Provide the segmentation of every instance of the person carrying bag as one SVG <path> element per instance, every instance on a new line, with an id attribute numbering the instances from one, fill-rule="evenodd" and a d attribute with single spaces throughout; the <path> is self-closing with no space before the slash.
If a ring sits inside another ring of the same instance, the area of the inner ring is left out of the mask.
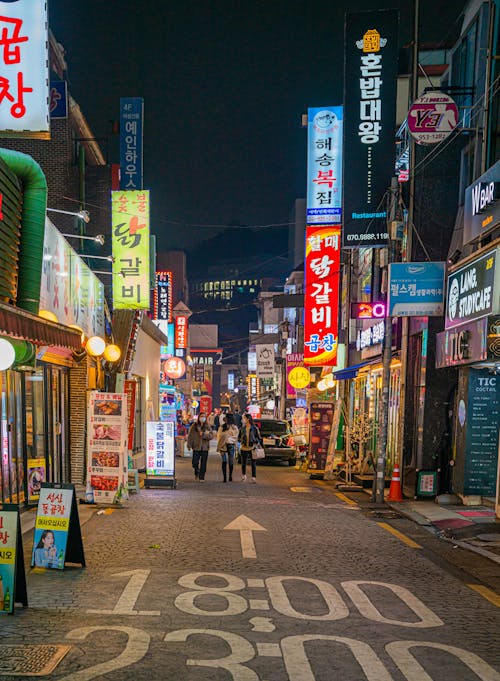
<path id="1" fill-rule="evenodd" d="M 229 481 L 232 481 L 236 444 L 238 440 L 238 429 L 234 422 L 232 414 L 227 414 L 225 418 L 225 422 L 219 430 L 218 435 L 217 450 L 221 456 L 221 461 L 223 477 L 223 482 L 227 482 L 227 469 L 229 464 Z"/>
<path id="2" fill-rule="evenodd" d="M 252 477 L 251 482 L 256 484 L 256 460 L 253 455 L 256 446 L 262 448 L 262 439 L 259 430 L 255 424 L 250 414 L 245 413 L 243 416 L 242 425 L 240 432 L 239 440 L 241 444 L 241 450 L 242 482 L 246 481 L 246 468 L 248 461 L 251 465 Z"/>

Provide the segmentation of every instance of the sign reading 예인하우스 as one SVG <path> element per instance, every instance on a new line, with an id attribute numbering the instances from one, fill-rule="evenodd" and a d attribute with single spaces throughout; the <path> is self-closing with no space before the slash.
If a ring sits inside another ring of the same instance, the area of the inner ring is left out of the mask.
<path id="1" fill-rule="evenodd" d="M 342 219 L 342 135 L 343 111 L 342 106 L 332 107 L 308 108 L 308 146 L 307 169 L 307 223 L 312 224 L 340 224 Z"/>
<path id="2" fill-rule="evenodd" d="M 334 227 L 306 226 L 305 279 L 304 310 L 305 327 L 304 336 L 304 364 L 311 366 L 337 366 L 339 297 L 340 257 L 340 228 Z"/>
<path id="3" fill-rule="evenodd" d="M 388 241 L 386 202 L 385 197 L 394 171 L 395 157 L 394 135 L 396 116 L 396 95 L 398 60 L 398 27 L 399 19 L 397 10 L 378 10 L 346 14 L 345 34 L 344 127 L 343 228 L 343 247 L 386 246 Z"/>
<path id="4" fill-rule="evenodd" d="M 63 570 L 66 562 L 78 563 L 85 567 L 85 561 L 74 486 L 51 483 L 43 483 L 41 488 L 37 511 L 33 544 L 31 567 L 58 569 Z"/>
<path id="5" fill-rule="evenodd" d="M 0 614 L 13 614 L 16 601 L 26 607 L 28 603 L 27 595 L 20 521 L 19 516 L 19 508 L 15 505 L 4 505 L 0 510 Z"/>
<path id="6" fill-rule="evenodd" d="M 112 267 L 113 278 L 113 304 L 115 309 L 149 309 L 150 305 L 150 244 L 149 191 L 145 190 L 138 191 L 112 191 L 112 252 L 114 260 Z"/>
<path id="7" fill-rule="evenodd" d="M 115 503 L 127 489 L 128 479 L 128 463 L 125 455 L 128 437 L 127 418 L 127 395 L 123 393 L 93 392 L 89 393 L 88 408 L 87 445 L 87 481 L 92 489 L 95 503 Z"/>
<path id="8" fill-rule="evenodd" d="M 139 190 L 143 189 L 143 134 L 144 100 L 138 96 L 130 98 L 120 98 L 120 189 L 127 191 Z"/>
<path id="9" fill-rule="evenodd" d="M 16 0 L 16 2 L 0 2 L 0 64 L 2 96 L 0 100 L 0 137 L 14 137 L 50 139 L 49 102 L 49 72 L 47 0 Z"/>

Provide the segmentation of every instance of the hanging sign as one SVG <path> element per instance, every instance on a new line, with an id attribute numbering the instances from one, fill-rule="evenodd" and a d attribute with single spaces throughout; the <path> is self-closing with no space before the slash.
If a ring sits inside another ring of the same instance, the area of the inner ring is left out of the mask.
<path id="1" fill-rule="evenodd" d="M 172 272 L 168 271 L 156 271 L 156 283 L 154 293 L 154 319 L 165 321 L 168 323 L 172 321 Z"/>
<path id="2" fill-rule="evenodd" d="M 175 349 L 187 349 L 188 345 L 188 316 L 180 315 L 175 318 Z"/>
<path id="3" fill-rule="evenodd" d="M 416 262 L 414 263 L 390 263 L 389 268 L 389 283 L 388 312 L 390 317 L 427 316 L 442 316 L 444 311 L 444 292 L 445 262 Z"/>
<path id="4" fill-rule="evenodd" d="M 495 282 L 496 250 L 492 250 L 449 274 L 447 285 L 447 304 L 445 324 L 445 328 L 451 328 L 482 317 L 500 312 L 500 300 L 498 293 L 494 296 Z"/>
<path id="5" fill-rule="evenodd" d="M 186 372 L 186 365 L 184 361 L 179 357 L 171 357 L 163 362 L 163 370 L 167 377 L 171 379 L 179 379 L 183 378 Z"/>
<path id="6" fill-rule="evenodd" d="M 428 145 L 437 144 L 447 138 L 458 125 L 458 108 L 453 99 L 445 93 L 438 91 L 431 91 L 420 96 L 411 106 L 408 114 L 407 121 L 409 132 L 418 144 Z"/>
<path id="7" fill-rule="evenodd" d="M 120 189 L 128 191 L 139 190 L 143 189 L 143 134 L 144 100 L 138 96 L 130 98 L 120 98 Z"/>
<path id="8" fill-rule="evenodd" d="M 500 159 L 494 165 L 465 190 L 464 217 L 464 230 L 463 243 L 466 244 L 480 238 L 498 225 L 500 221 Z"/>
<path id="9" fill-rule="evenodd" d="M 257 362 L 257 374 L 258 378 L 267 379 L 274 378 L 275 366 L 274 344 L 256 344 Z"/>
<path id="10" fill-rule="evenodd" d="M 112 191 L 112 253 L 114 260 L 112 267 L 113 293 L 113 304 L 115 309 L 150 309 L 150 278 L 149 271 L 150 267 L 149 208 L 149 191 Z"/>
<path id="11" fill-rule="evenodd" d="M 63 119 L 67 118 L 67 81 L 50 81 L 50 119 Z"/>
<path id="12" fill-rule="evenodd" d="M 78 563 L 85 567 L 85 561 L 74 486 L 49 483 L 43 483 L 38 504 L 33 544 L 31 567 L 36 567 L 64 570 L 65 562 Z"/>
<path id="13" fill-rule="evenodd" d="M 336 227 L 328 227 L 306 226 L 305 282 L 304 307 L 305 326 L 304 363 L 311 366 L 336 366 L 337 362 L 340 260 L 340 229 Z"/>
<path id="14" fill-rule="evenodd" d="M 342 126 L 343 118 L 342 107 L 337 107 L 308 108 L 308 146 L 307 169 L 307 223 L 312 224 L 340 224 L 342 219 L 341 203 L 342 199 Z"/>
<path id="15" fill-rule="evenodd" d="M 28 606 L 23 550 L 19 510 L 17 506 L 4 504 L 0 511 L 0 614 L 13 614 L 16 603 L 21 603 L 24 607 Z"/>
<path id="16" fill-rule="evenodd" d="M 127 396 L 123 393 L 107 393 L 93 391 L 89 393 L 88 404 L 87 447 L 88 454 L 87 467 L 87 481 L 92 489 L 95 503 L 116 503 L 127 489 L 128 481 L 128 464 L 125 453 L 128 442 L 127 415 Z"/>
<path id="17" fill-rule="evenodd" d="M 49 102 L 49 86 L 48 21 L 46 0 L 18 0 L 0 2 L 0 69 L 1 73 L 0 120 L 0 137 L 50 139 Z"/>
<path id="18" fill-rule="evenodd" d="M 287 387 L 287 397 L 292 399 L 296 397 L 296 389 L 302 389 L 307 386 L 298 387 L 295 383 L 302 383 L 303 381 L 299 379 L 297 373 L 293 373 L 292 379 L 294 383 L 291 382 L 290 378 L 295 369 L 303 368 L 307 372 L 309 379 L 307 385 L 310 383 L 310 375 L 309 370 L 304 367 L 304 357 L 303 353 L 289 353 L 286 357 Z"/>

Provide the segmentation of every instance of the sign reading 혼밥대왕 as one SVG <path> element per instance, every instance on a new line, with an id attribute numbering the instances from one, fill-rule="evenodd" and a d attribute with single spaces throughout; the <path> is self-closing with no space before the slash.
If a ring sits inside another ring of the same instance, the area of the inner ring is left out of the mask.
<path id="1" fill-rule="evenodd" d="M 395 127 L 398 50 L 398 12 L 394 10 L 380 10 L 346 15 L 345 36 L 344 124 L 343 163 L 344 167 L 343 190 L 343 247 L 386 246 L 388 238 L 386 204 L 385 197 L 394 171 L 395 155 L 394 132 Z"/>
<path id="2" fill-rule="evenodd" d="M 308 108 L 308 148 L 307 171 L 307 222 L 311 224 L 340 224 L 342 217 L 341 203 L 342 196 L 342 107 Z"/>
<path id="3" fill-rule="evenodd" d="M 417 262 L 415 263 L 393 263 L 389 265 L 389 316 L 441 316 L 444 311 L 444 286 L 445 262 Z"/>
<path id="4" fill-rule="evenodd" d="M 451 328 L 488 315 L 500 312 L 500 303 L 498 295 L 494 296 L 496 262 L 497 250 L 492 250 L 460 268 L 449 274 L 447 285 L 447 302 L 445 328 Z"/>

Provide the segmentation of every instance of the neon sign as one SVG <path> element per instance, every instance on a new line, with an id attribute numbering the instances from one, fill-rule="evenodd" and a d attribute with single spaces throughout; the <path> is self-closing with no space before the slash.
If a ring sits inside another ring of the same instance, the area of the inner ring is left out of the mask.
<path id="1" fill-rule="evenodd" d="M 386 314 L 386 305 L 382 302 L 356 302 L 351 304 L 351 319 L 378 319 L 385 318 Z"/>

